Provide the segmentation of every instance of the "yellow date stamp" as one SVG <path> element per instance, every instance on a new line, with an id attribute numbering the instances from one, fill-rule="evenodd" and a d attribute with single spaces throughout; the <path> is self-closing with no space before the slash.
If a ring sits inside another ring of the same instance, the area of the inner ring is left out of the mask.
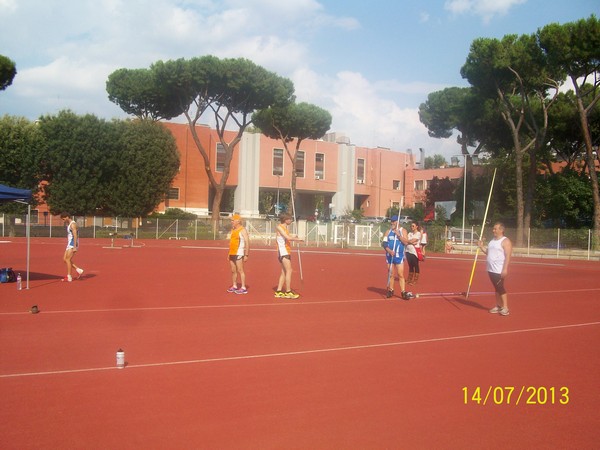
<path id="1" fill-rule="evenodd" d="M 464 387 L 462 388 L 464 404 L 483 405 L 511 405 L 515 406 L 520 405 L 567 405 L 570 401 L 570 391 L 568 387 L 562 386 L 528 386 L 524 385 L 520 386 L 484 386 Z"/>

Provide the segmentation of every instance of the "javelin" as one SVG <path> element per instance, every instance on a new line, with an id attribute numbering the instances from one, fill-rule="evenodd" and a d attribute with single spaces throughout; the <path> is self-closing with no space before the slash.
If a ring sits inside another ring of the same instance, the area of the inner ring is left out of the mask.
<path id="1" fill-rule="evenodd" d="M 423 293 L 415 294 L 415 298 L 430 297 L 437 297 L 460 296 L 466 296 L 467 292 L 430 292 L 428 293 Z M 494 292 L 471 292 L 471 295 L 486 295 L 491 294 Z"/>
<path id="2" fill-rule="evenodd" d="M 294 218 L 294 221 L 296 229 L 296 233 L 300 232 L 299 231 L 298 226 L 296 219 L 296 213 L 294 199 L 294 193 L 291 186 L 290 187 L 290 191 L 292 206 L 292 210 Z M 300 244 L 298 242 L 298 252 L 297 250 L 298 257 L 300 274 L 300 278 L 302 286 L 304 286 L 303 274 L 301 258 Z"/>
<path id="3" fill-rule="evenodd" d="M 480 239 L 483 239 L 483 234 L 488 212 L 489 207 L 491 200 L 494 184 L 497 169 L 495 167 L 489 193 L 488 200 L 485 211 L 481 230 Z M 479 252 L 479 245 L 476 250 L 475 258 L 474 260 L 470 277 L 467 291 L 465 297 L 468 299 L 474 274 Z"/>

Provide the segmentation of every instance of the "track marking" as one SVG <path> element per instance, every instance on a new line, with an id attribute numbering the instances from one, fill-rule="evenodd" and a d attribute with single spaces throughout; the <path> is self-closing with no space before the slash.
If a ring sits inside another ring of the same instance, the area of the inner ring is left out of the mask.
<path id="1" fill-rule="evenodd" d="M 154 307 L 124 308 L 102 309 L 76 310 L 41 310 L 40 313 L 47 314 L 66 314 L 120 312 L 143 311 L 187 310 L 204 309 L 241 308 L 296 306 L 303 306 L 333 304 L 364 303 L 375 303 L 382 302 L 391 304 L 396 303 L 404 304 L 404 301 L 381 298 L 373 298 L 369 299 L 341 300 L 307 301 L 275 301 L 271 303 L 243 304 L 203 305 L 176 306 Z M 510 292 L 511 296 L 565 293 L 592 292 L 600 291 L 600 288 L 584 288 L 578 289 L 544 291 Z M 461 293 L 424 293 L 422 297 L 413 300 L 418 301 L 428 299 L 455 296 L 461 295 Z M 0 316 L 5 316 L 31 314 L 29 311 L 19 311 L 17 312 L 6 312 L 0 313 Z M 469 296 L 480 296 L 493 295 L 493 292 L 471 292 Z"/>
<path id="2" fill-rule="evenodd" d="M 177 361 L 131 365 L 126 365 L 126 369 L 170 366 L 220 362 L 237 361 L 283 357 L 292 356 L 300 356 L 323 353 L 339 352 L 353 350 L 364 350 L 380 348 L 443 342 L 508 335 L 577 328 L 600 325 L 600 321 L 584 323 L 505 331 L 466 335 L 450 336 L 438 338 L 422 339 L 405 341 L 337 347 L 319 349 L 249 355 Z M 123 370 L 111 365 L 110 367 L 104 367 L 64 370 L 39 372 L 20 373 L 0 375 L 0 378 L 13 378 L 46 375 L 66 374 L 88 372 L 111 370 Z"/>

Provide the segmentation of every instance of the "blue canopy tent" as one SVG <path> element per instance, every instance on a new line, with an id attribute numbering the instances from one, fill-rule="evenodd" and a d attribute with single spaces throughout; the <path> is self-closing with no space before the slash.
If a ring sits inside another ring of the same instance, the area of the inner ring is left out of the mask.
<path id="1" fill-rule="evenodd" d="M 16 202 L 28 204 L 28 211 L 26 225 L 27 248 L 26 267 L 26 289 L 29 289 L 30 258 L 30 226 L 31 206 L 29 203 L 32 197 L 31 190 L 19 189 L 0 184 L 0 203 L 11 202 Z"/>

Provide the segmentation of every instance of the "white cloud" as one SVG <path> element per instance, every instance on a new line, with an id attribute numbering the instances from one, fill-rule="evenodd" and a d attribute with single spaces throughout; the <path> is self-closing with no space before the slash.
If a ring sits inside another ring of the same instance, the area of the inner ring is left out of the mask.
<path id="1" fill-rule="evenodd" d="M 419 120 L 418 109 L 400 107 L 390 96 L 390 92 L 381 86 L 394 86 L 398 92 L 416 90 L 412 83 L 404 87 L 397 83 L 385 82 L 371 82 L 359 73 L 353 72 L 340 72 L 333 78 L 323 77 L 307 68 L 302 68 L 294 73 L 292 79 L 295 85 L 298 101 L 305 101 L 316 104 L 330 112 L 333 118 L 331 131 L 345 134 L 354 145 L 368 147 L 383 146 L 402 152 L 411 148 L 415 154 L 419 148 L 424 148 L 427 155 L 441 154 L 449 160 L 449 156 L 461 152 L 454 138 L 444 140 L 434 139 L 428 136 L 426 127 Z M 431 86 L 419 85 L 418 90 L 429 92 L 433 90 Z"/>
<path id="2" fill-rule="evenodd" d="M 489 22 L 494 16 L 507 14 L 509 10 L 513 7 L 527 2 L 527 0 L 447 0 L 444 5 L 444 8 L 456 15 L 460 15 L 468 13 L 474 14 L 480 16 L 485 23 Z"/>
<path id="3" fill-rule="evenodd" d="M 430 139 L 424 126 L 419 122 L 417 109 L 406 106 L 408 97 L 424 99 L 428 93 L 446 87 L 418 82 L 401 83 L 395 80 L 370 80 L 358 72 L 342 71 L 330 76 L 319 74 L 313 67 L 318 67 L 310 48 L 312 38 L 321 29 L 355 30 L 362 26 L 356 18 L 328 14 L 317 0 L 155 0 L 150 8 L 142 0 L 79 0 L 66 9 L 63 0 L 47 0 L 41 3 L 33 0 L 0 0 L 0 11 L 5 27 L 0 38 L 3 54 L 19 56 L 17 63 L 18 75 L 10 89 L 3 93 L 0 112 L 34 118 L 68 108 L 78 113 L 92 113 L 105 118 L 126 116 L 117 106 L 108 101 L 105 86 L 109 74 L 120 67 L 148 67 L 154 61 L 211 54 L 221 57 L 244 57 L 293 80 L 298 100 L 313 103 L 328 110 L 333 116 L 332 131 L 345 132 L 354 144 L 367 147 L 382 146 L 398 150 L 425 148 L 432 153 L 440 153 L 447 142 Z"/>

